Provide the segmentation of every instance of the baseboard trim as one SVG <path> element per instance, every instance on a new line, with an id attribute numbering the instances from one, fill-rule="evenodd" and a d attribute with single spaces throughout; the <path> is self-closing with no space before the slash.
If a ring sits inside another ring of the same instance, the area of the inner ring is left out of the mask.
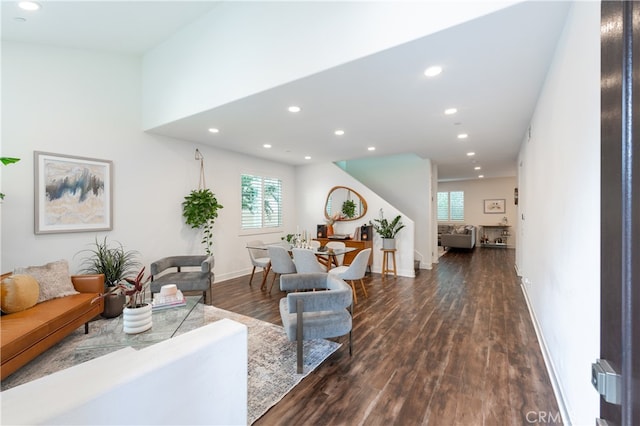
<path id="1" fill-rule="evenodd" d="M 520 284 L 531 319 L 538 339 L 545 364 L 552 386 L 559 408 L 563 424 L 568 425 L 572 424 L 568 412 L 564 396 L 557 378 L 558 377 L 544 337 L 541 332 L 540 326 L 533 310 L 525 287 L 521 280 Z"/>

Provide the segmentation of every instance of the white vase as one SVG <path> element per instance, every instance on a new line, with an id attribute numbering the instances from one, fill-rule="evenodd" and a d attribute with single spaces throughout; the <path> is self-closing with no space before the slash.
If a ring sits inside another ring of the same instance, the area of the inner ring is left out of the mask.
<path id="1" fill-rule="evenodd" d="M 387 250 L 394 249 L 396 248 L 395 239 L 396 238 L 382 238 L 382 248 Z"/>
<path id="2" fill-rule="evenodd" d="M 128 334 L 137 334 L 149 330 L 152 326 L 152 305 L 148 303 L 140 307 L 134 308 L 125 307 L 123 311 L 123 331 Z"/>

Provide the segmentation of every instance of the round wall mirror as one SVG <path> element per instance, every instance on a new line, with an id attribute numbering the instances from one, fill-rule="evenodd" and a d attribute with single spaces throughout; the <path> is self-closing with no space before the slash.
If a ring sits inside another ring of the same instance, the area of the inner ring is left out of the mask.
<path id="1" fill-rule="evenodd" d="M 366 214 L 367 208 L 366 202 L 362 196 L 351 188 L 340 186 L 336 186 L 331 189 L 328 194 L 325 206 L 325 218 L 330 219 L 333 217 L 340 217 L 336 220 L 343 221 L 348 221 L 360 219 Z"/>

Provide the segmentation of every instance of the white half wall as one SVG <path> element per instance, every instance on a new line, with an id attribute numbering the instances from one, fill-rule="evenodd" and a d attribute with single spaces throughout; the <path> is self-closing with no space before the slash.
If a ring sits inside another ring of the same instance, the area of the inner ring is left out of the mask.
<path id="1" fill-rule="evenodd" d="M 574 2 L 532 119 L 530 137 L 526 137 L 520 152 L 520 179 L 519 228 L 520 232 L 518 268 L 523 278 L 524 288 L 552 377 L 567 423 L 578 425 L 594 424 L 599 412 L 599 397 L 591 384 L 591 364 L 599 357 L 600 315 L 600 12 L 600 2 Z"/>
<path id="2" fill-rule="evenodd" d="M 247 425 L 248 347 L 247 326 L 228 319 L 224 319 L 139 350 L 129 347 L 46 376 L 2 392 L 2 424 L 25 425 L 241 425 Z"/>
<path id="3" fill-rule="evenodd" d="M 108 235 L 109 241 L 120 241 L 127 250 L 138 250 L 143 266 L 167 255 L 204 254 L 200 233 L 183 223 L 181 203 L 192 189 L 198 189 L 199 161 L 195 161 L 195 147 L 205 156 L 206 183 L 223 206 L 214 228 L 215 281 L 220 281 L 249 273 L 251 269 L 245 243 L 255 237 L 240 230 L 240 174 L 253 173 L 283 179 L 283 227 L 262 239 L 279 239 L 284 230 L 296 229 L 294 197 L 296 185 L 294 167 L 192 143 L 144 133 L 141 129 L 141 63 L 137 57 L 13 42 L 2 42 L 2 155 L 21 158 L 20 162 L 0 169 L 5 200 L 1 204 L 1 249 L 0 272 L 8 272 L 19 266 L 38 265 L 63 258 L 70 262 L 72 273 L 78 272 L 83 256 L 79 252 L 90 247 L 94 241 Z M 113 230 L 109 232 L 89 232 L 34 235 L 34 173 L 33 154 L 35 150 L 108 160 L 112 160 L 114 169 Z"/>
<path id="4" fill-rule="evenodd" d="M 379 2 L 272 2 L 222 2 L 210 12 L 145 55 L 143 65 L 143 128 L 147 130 L 227 103 L 421 37 L 460 23 L 491 13 L 518 2 L 514 1 L 482 2 L 477 1 Z"/>
<path id="5" fill-rule="evenodd" d="M 415 226 L 413 220 L 383 199 L 377 194 L 340 168 L 334 164 L 325 163 L 323 164 L 303 166 L 297 168 L 296 177 L 296 200 L 298 216 L 298 224 L 301 231 L 305 230 L 314 234 L 318 224 L 325 224 L 324 208 L 327 196 L 331 188 L 335 186 L 344 186 L 352 188 L 364 198 L 368 206 L 367 214 L 364 218 L 355 221 L 335 222 L 334 229 L 337 234 L 353 234 L 355 228 L 369 223 L 369 221 L 379 217 L 379 210 L 383 209 L 385 219 L 391 219 L 400 214 L 406 227 L 400 231 L 396 237 L 397 251 L 396 255 L 398 276 L 415 277 L 414 262 L 414 240 Z M 382 265 L 381 240 L 374 230 L 373 264 L 372 271 L 379 273 Z"/>
<path id="6" fill-rule="evenodd" d="M 420 269 L 431 269 L 432 257 L 437 255 L 437 245 L 434 252 L 433 240 L 437 241 L 432 232 L 434 219 L 432 205 L 433 194 L 431 160 L 422 158 L 414 154 L 401 154 L 389 156 L 367 158 L 356 160 L 351 160 L 343 162 L 345 170 L 357 180 L 365 185 L 391 205 L 403 212 L 415 223 L 415 256 L 420 262 Z"/>

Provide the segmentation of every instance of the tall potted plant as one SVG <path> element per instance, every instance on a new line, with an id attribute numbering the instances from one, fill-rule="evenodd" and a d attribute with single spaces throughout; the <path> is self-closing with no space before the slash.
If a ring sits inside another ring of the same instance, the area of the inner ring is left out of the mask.
<path id="1" fill-rule="evenodd" d="M 383 249 L 395 249 L 395 238 L 398 232 L 406 226 L 401 221 L 401 215 L 397 215 L 393 220 L 389 221 L 384 217 L 382 209 L 380 209 L 380 218 L 374 219 L 370 223 L 383 240 Z"/>
<path id="2" fill-rule="evenodd" d="M 118 316 L 122 313 L 126 298 L 118 286 L 126 276 L 133 273 L 140 265 L 137 260 L 138 252 L 125 250 L 122 244 L 118 242 L 116 246 L 110 246 L 105 235 L 104 239 L 100 242 L 96 237 L 94 248 L 83 250 L 79 253 L 84 253 L 88 254 L 81 264 L 83 267 L 82 272 L 92 274 L 105 274 L 105 291 L 103 295 L 105 302 L 105 307 L 102 316 L 106 318 L 113 318 Z"/>
<path id="3" fill-rule="evenodd" d="M 183 215 L 187 224 L 195 229 L 203 229 L 203 238 L 201 242 L 205 247 L 206 255 L 212 255 L 211 249 L 213 241 L 213 227 L 215 220 L 218 216 L 218 210 L 224 208 L 218 202 L 215 196 L 210 190 L 205 188 L 191 191 L 190 195 L 186 196 L 185 200 L 182 204 L 183 208 Z"/>

